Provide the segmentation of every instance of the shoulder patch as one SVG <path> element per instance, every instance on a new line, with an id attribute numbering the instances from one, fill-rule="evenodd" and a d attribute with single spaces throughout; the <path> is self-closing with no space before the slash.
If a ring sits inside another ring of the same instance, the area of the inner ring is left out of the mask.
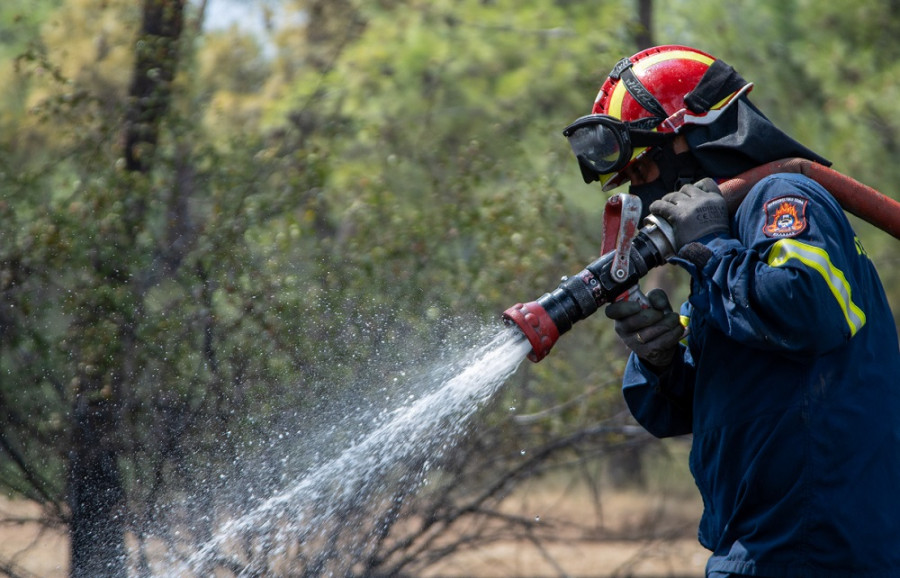
<path id="1" fill-rule="evenodd" d="M 768 201 L 765 205 L 766 217 L 763 232 L 767 237 L 776 238 L 784 238 L 797 236 L 807 228 L 806 209 L 808 199 L 798 196 L 784 196 Z"/>

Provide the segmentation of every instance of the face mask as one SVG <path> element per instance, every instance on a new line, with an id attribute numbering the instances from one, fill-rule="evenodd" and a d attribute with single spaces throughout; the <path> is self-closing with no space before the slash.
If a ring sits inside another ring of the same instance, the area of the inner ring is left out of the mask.
<path id="1" fill-rule="evenodd" d="M 668 189 L 661 179 L 657 179 L 651 182 L 639 185 L 633 185 L 629 187 L 629 193 L 635 195 L 640 198 L 642 202 L 641 211 L 639 222 L 643 222 L 646 217 L 649 216 L 649 207 L 651 203 L 662 198 L 665 195 L 672 191 Z"/>
<path id="2" fill-rule="evenodd" d="M 652 202 L 661 198 L 667 194 L 678 190 L 686 184 L 691 184 L 698 181 L 707 176 L 701 168 L 690 151 L 679 153 L 675 153 L 670 143 L 653 150 L 651 160 L 655 162 L 661 175 L 654 181 L 639 185 L 631 185 L 628 192 L 641 198 L 642 206 L 641 221 L 649 215 L 649 207 Z"/>

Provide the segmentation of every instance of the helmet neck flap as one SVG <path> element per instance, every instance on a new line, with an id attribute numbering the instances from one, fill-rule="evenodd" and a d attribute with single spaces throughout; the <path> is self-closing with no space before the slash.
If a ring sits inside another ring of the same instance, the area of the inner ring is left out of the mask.
<path id="1" fill-rule="evenodd" d="M 714 123 L 687 127 L 682 131 L 693 155 L 705 175 L 719 180 L 733 177 L 741 173 L 772 161 L 793 157 L 798 157 L 814 161 L 825 166 L 830 166 L 831 162 L 798 142 L 777 127 L 743 95 L 719 117 Z"/>

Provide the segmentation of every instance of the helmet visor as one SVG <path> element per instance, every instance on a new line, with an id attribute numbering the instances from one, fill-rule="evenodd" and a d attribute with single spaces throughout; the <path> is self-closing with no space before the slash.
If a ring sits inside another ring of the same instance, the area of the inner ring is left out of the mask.
<path id="1" fill-rule="evenodd" d="M 599 180 L 601 176 L 621 170 L 631 159 L 632 149 L 629 131 L 625 123 L 605 115 L 588 115 L 577 120 L 563 131 L 581 168 L 582 174 L 587 183 Z"/>
<path id="2" fill-rule="evenodd" d="M 608 180 L 608 177 L 624 169 L 635 155 L 634 147 L 643 147 L 661 144 L 674 136 L 670 133 L 660 133 L 651 129 L 659 120 L 651 117 L 628 123 L 605 114 L 591 114 L 580 118 L 564 129 L 563 133 L 567 138 L 581 169 L 582 175 L 586 183 Z"/>

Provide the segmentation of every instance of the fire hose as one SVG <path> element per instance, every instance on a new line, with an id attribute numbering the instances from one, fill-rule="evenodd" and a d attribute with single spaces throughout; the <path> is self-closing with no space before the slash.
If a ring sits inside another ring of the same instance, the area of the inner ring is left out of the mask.
<path id="1" fill-rule="evenodd" d="M 602 256 L 574 276 L 564 277 L 556 289 L 529 303 L 519 303 L 506 310 L 502 316 L 507 324 L 518 327 L 533 348 L 528 357 L 533 363 L 545 358 L 561 335 L 569 331 L 575 323 L 590 316 L 602 306 L 615 300 L 635 286 L 651 269 L 664 264 L 675 254 L 672 229 L 666 222 L 651 215 L 626 245 L 627 270 L 617 266 L 623 257 L 616 250 L 602 251 Z M 836 199 L 843 209 L 900 239 L 900 203 L 876 190 L 834 170 L 809 160 L 800 158 L 788 158 L 762 165 L 718 185 L 733 215 L 753 186 L 766 176 L 779 173 L 800 173 L 819 183 Z"/>

